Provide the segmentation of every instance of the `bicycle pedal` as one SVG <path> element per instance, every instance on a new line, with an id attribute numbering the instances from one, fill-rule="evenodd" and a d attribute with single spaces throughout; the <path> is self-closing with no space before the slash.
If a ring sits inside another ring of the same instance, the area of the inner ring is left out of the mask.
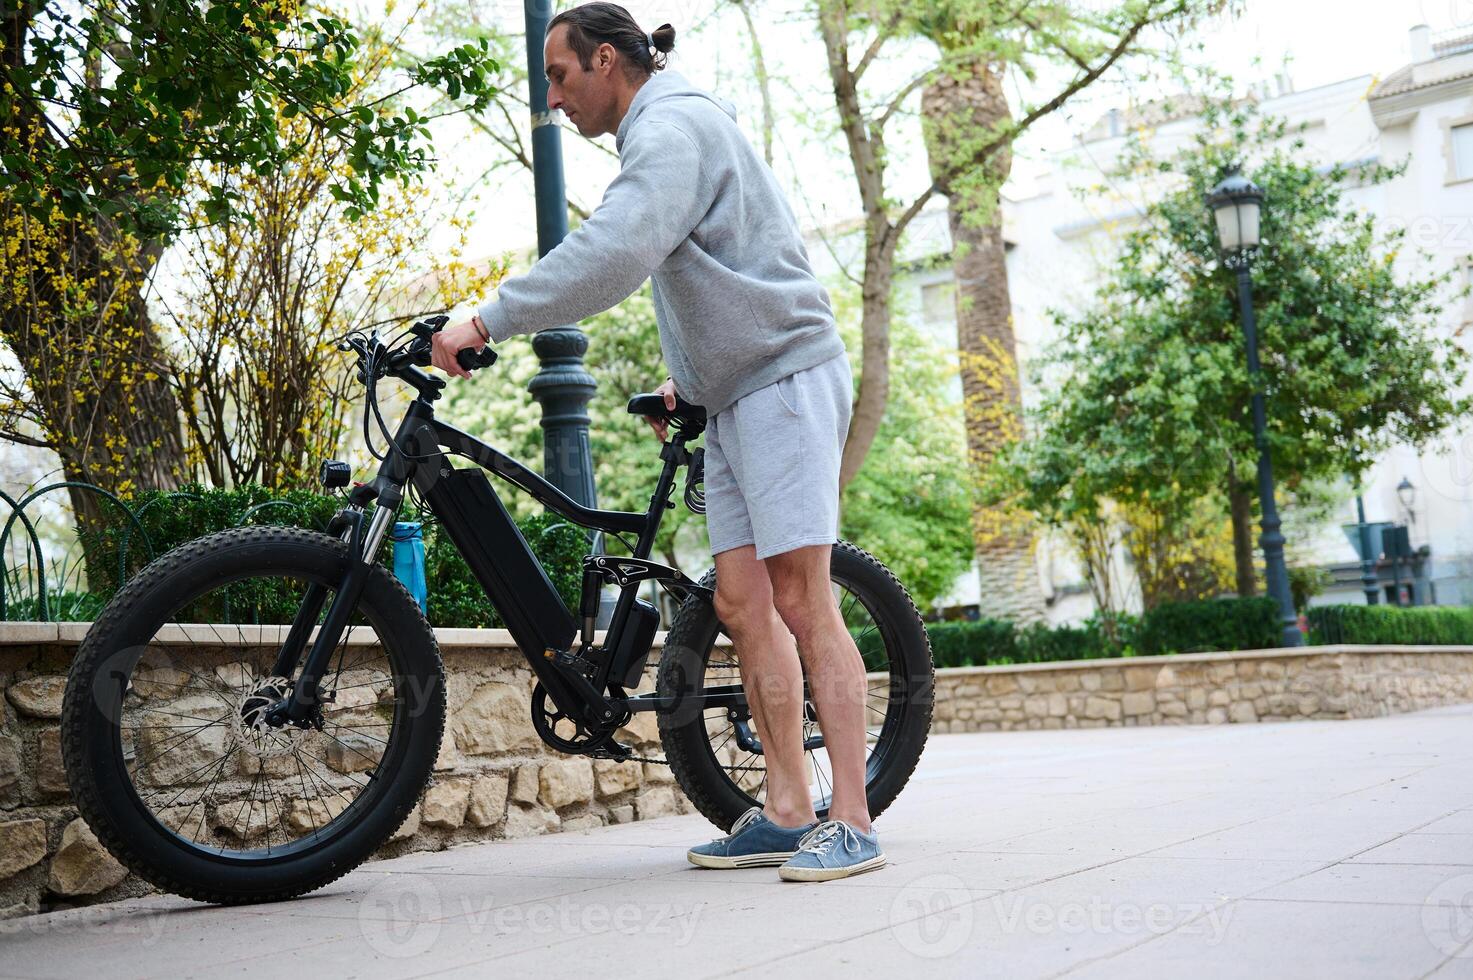
<path id="1" fill-rule="evenodd" d="M 609 742 L 595 750 L 591 754 L 593 758 L 610 759 L 617 761 L 624 761 L 632 757 L 632 748 L 611 739 Z"/>

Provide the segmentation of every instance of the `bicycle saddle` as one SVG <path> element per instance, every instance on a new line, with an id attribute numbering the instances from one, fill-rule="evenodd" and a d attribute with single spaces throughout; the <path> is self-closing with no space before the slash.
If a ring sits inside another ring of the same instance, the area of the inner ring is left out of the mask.
<path id="1" fill-rule="evenodd" d="M 677 395 L 675 410 L 667 409 L 662 395 L 655 393 L 646 393 L 633 396 L 628 403 L 628 413 L 635 415 L 662 418 L 680 425 L 704 425 L 706 421 L 706 411 L 704 407 L 688 403 Z"/>

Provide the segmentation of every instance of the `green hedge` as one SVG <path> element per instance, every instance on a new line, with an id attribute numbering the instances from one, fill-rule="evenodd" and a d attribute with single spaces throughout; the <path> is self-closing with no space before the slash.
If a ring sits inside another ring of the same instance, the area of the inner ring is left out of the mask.
<path id="1" fill-rule="evenodd" d="M 1010 622 L 989 619 L 927 623 L 935 665 L 940 667 L 1049 662 L 1142 655 L 1278 647 L 1282 630 L 1275 601 L 1258 596 L 1248 599 L 1230 598 L 1162 605 L 1141 617 L 1121 613 L 1114 618 L 1113 639 L 1102 618 L 1095 616 L 1081 625 L 1052 627 L 1041 623 L 1019 628 Z"/>
<path id="2" fill-rule="evenodd" d="M 1221 598 L 1190 602 L 1164 604 L 1152 610 L 1143 618 L 1138 635 L 1137 651 L 1143 655 L 1275 648 L 1281 644 L 1283 627 L 1277 600 L 1262 596 L 1245 598 Z"/>
<path id="3" fill-rule="evenodd" d="M 97 584 L 87 592 L 51 592 L 47 600 L 52 620 L 90 621 L 116 589 L 120 562 L 128 578 L 151 560 L 184 542 L 215 531 L 243 525 L 281 525 L 323 529 L 343 503 L 342 497 L 303 490 L 276 492 L 257 485 L 222 490 L 193 484 L 171 493 L 152 491 L 141 493 L 130 502 L 145 534 L 119 513 L 114 522 L 88 534 L 89 575 Z M 435 524 L 424 527 L 429 620 L 437 627 L 491 627 L 503 625 L 466 563 Z M 550 513 L 519 522 L 520 529 L 570 609 L 577 609 L 581 584 L 581 561 L 589 542 L 583 530 Z M 228 607 L 209 610 L 223 622 L 248 621 L 282 615 L 284 603 L 296 602 L 288 593 L 242 587 L 229 590 Z M 39 601 L 7 590 L 5 619 L 39 619 Z M 380 564 L 392 566 L 393 547 L 385 545 L 376 557 Z M 414 520 L 414 515 L 401 512 L 401 519 Z"/>
<path id="4" fill-rule="evenodd" d="M 1310 629 L 1307 642 L 1318 645 L 1347 643 L 1364 644 L 1464 645 L 1473 644 L 1473 609 L 1458 607 L 1411 607 L 1352 605 L 1312 606 L 1306 613 Z"/>

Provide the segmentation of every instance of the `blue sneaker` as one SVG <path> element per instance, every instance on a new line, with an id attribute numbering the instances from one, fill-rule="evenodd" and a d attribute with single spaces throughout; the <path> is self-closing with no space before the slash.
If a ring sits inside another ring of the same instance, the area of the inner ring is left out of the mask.
<path id="1" fill-rule="evenodd" d="M 792 881 L 822 881 L 846 877 L 880 868 L 887 862 L 879 846 L 876 832 L 862 833 L 844 821 L 830 820 L 819 824 L 800 840 L 797 853 L 779 867 L 780 879 Z"/>
<path id="2" fill-rule="evenodd" d="M 687 856 L 689 861 L 700 868 L 729 869 L 780 865 L 796 853 L 800 839 L 807 833 L 819 825 L 815 822 L 795 828 L 781 827 L 764 816 L 761 807 L 753 806 L 738 818 L 726 836 L 689 849 Z"/>

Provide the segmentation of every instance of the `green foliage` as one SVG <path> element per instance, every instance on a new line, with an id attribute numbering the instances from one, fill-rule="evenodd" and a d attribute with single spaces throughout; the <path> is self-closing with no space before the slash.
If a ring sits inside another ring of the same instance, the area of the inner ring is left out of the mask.
<path id="1" fill-rule="evenodd" d="M 402 85 L 370 101 L 345 101 L 365 63 L 387 55 L 364 41 L 346 20 L 292 0 L 218 0 L 209 4 L 124 1 L 113 3 L 4 3 L 6 57 L 0 70 L 0 119 L 21 121 L 21 126 L 0 128 L 0 188 L 41 217 L 57 205 L 69 218 L 101 214 L 150 235 L 176 227 L 179 200 L 191 169 L 202 163 L 271 171 L 296 155 L 300 147 L 281 137 L 280 120 L 300 115 L 347 148 L 351 170 L 337 176 L 329 191 L 356 213 L 373 209 L 384 180 L 409 177 L 430 165 L 428 117 L 397 103 L 395 97 L 419 85 L 434 86 L 478 111 L 490 104 L 495 92 L 487 42 L 460 45 L 404 68 Z M 236 210 L 238 198 L 223 184 L 213 188 L 205 207 L 209 220 L 220 220 Z"/>
<path id="2" fill-rule="evenodd" d="M 1287 569 L 1291 594 L 1295 609 L 1306 610 L 1312 597 L 1320 594 L 1332 582 L 1333 577 L 1328 570 L 1315 566 L 1291 566 Z"/>
<path id="3" fill-rule="evenodd" d="M 1283 627 L 1277 601 L 1269 597 L 1258 596 L 1243 598 L 1220 598 L 1193 602 L 1165 603 L 1143 616 L 1137 638 L 1137 649 L 1141 655 L 1275 648 L 1281 644 Z"/>
<path id="4" fill-rule="evenodd" d="M 105 597 L 93 593 L 68 590 L 60 590 L 47 593 L 47 621 L 58 622 L 89 622 L 94 620 L 105 604 Z M 6 581 L 6 606 L 3 619 L 11 621 L 37 621 L 42 619 L 39 596 L 33 594 L 15 597 L 12 590 L 14 582 Z"/>
<path id="5" fill-rule="evenodd" d="M 152 560 L 184 542 L 213 532 L 242 525 L 274 524 L 323 529 L 342 503 L 341 499 L 307 490 L 274 491 L 255 483 L 222 490 L 194 483 L 181 486 L 177 491 L 143 490 L 129 502 L 143 533 L 121 513 L 110 512 L 108 521 L 96 530 L 80 531 L 87 553 L 106 560 L 88 561 L 88 591 L 110 597 L 118 586 L 118 570 L 123 569 L 127 578 Z"/>
<path id="6" fill-rule="evenodd" d="M 1198 602 L 1166 603 L 1140 617 L 1119 612 L 1107 619 L 1097 614 L 1081 624 L 1057 626 L 1036 623 L 1020 628 L 1011 622 L 1002 620 L 952 621 L 926 624 L 936 667 L 1054 662 L 1087 659 L 1270 648 L 1278 646 L 1282 635 L 1275 601 L 1261 597 L 1247 599 L 1229 598 Z"/>
<path id="7" fill-rule="evenodd" d="M 95 533 L 91 543 L 104 559 L 97 564 L 108 572 L 105 578 L 89 582 L 88 591 L 48 593 L 48 611 L 52 620 L 91 620 L 116 590 L 118 567 L 133 575 L 151 560 L 182 543 L 213 532 L 239 526 L 269 524 L 323 529 L 344 501 L 340 497 L 303 490 L 272 491 L 257 484 L 220 490 L 192 483 L 176 492 L 147 491 L 132 501 L 144 534 L 119 514 Z M 503 624 L 453 543 L 432 523 L 424 528 L 429 619 L 436 627 L 495 627 Z M 588 547 L 584 532 L 556 515 L 537 514 L 518 521 L 521 531 L 570 610 L 577 608 L 581 586 L 581 560 Z M 227 604 L 195 611 L 221 622 L 289 621 L 300 597 L 277 584 L 265 585 L 259 582 L 230 587 Z M 15 595 L 8 579 L 6 618 L 12 620 L 40 618 L 39 597 Z M 392 568 L 393 547 L 385 545 L 376 557 L 379 563 Z M 401 512 L 401 519 L 415 520 L 413 513 Z"/>
<path id="8" fill-rule="evenodd" d="M 873 553 L 898 577 L 921 609 L 928 608 L 947 593 L 970 564 L 975 550 L 971 533 L 970 482 L 960 407 L 946 398 L 956 370 L 946 350 L 899 316 L 893 320 L 892 385 L 885 415 L 864 465 L 842 493 L 841 535 Z M 856 365 L 860 346 L 855 335 L 845 337 Z M 857 318 L 840 320 L 853 326 L 857 336 Z M 845 306 L 840 298 L 837 312 L 842 316 Z"/>
<path id="9" fill-rule="evenodd" d="M 1385 231 L 1345 199 L 1347 184 L 1378 185 L 1401 171 L 1372 164 L 1353 174 L 1338 165 L 1321 174 L 1306 156 L 1304 141 L 1277 120 L 1259 117 L 1252 102 L 1208 102 L 1192 144 L 1171 160 L 1152 157 L 1144 138 L 1137 139 L 1123 161 L 1127 170 L 1166 191 L 1146 208 L 1142 226 L 1125 235 L 1120 256 L 1091 308 L 1077 315 L 1054 313 L 1063 336 L 1033 369 L 1035 383 L 1048 394 L 1029 417 L 1029 434 L 1007 448 L 983 479 L 982 498 L 989 503 L 1010 501 L 1055 527 L 1098 524 L 1110 499 L 1155 512 L 1163 522 L 1181 520 L 1183 502 L 1250 482 L 1258 460 L 1251 422 L 1251 393 L 1233 273 L 1218 256 L 1214 225 L 1202 197 L 1232 165 L 1249 158 L 1248 174 L 1266 191 L 1262 247 L 1252 266 L 1271 451 L 1278 488 L 1291 497 L 1346 474 L 1356 481 L 1390 444 L 1421 446 L 1467 414 L 1473 401 L 1458 394 L 1466 373 L 1467 354 L 1437 329 L 1444 304 L 1458 294 L 1449 274 L 1430 274 L 1415 264 L 1403 279 L 1394 264 L 1405 244 L 1405 230 Z"/>
<path id="10" fill-rule="evenodd" d="M 1395 645 L 1473 645 L 1473 609 L 1457 607 L 1411 607 L 1351 605 L 1316 605 L 1306 611 L 1309 626 L 1308 643 L 1315 645 L 1340 644 Z"/>

